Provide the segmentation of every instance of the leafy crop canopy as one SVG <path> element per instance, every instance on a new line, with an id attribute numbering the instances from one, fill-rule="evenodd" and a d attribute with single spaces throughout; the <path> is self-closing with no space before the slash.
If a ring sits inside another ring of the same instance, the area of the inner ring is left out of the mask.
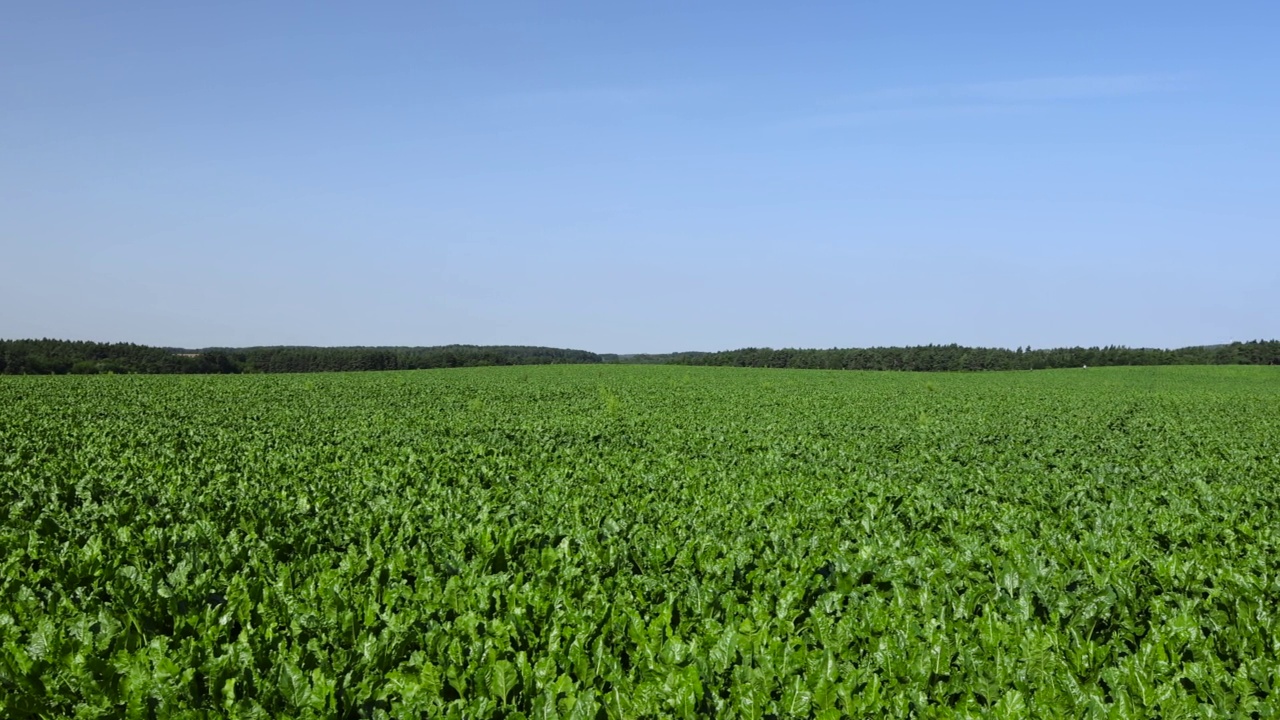
<path id="1" fill-rule="evenodd" d="M 0 717 L 963 717 L 1264 717 L 1274 713 L 1280 673 L 1280 552 L 1280 375 L 1274 367 L 1127 368 L 926 376 L 898 374 L 651 366 L 543 366 L 345 375 L 0 377 Z"/>

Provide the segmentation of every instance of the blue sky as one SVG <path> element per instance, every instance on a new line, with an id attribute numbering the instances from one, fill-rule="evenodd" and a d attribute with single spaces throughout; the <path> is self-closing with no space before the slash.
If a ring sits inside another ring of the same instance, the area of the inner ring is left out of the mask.
<path id="1" fill-rule="evenodd" d="M 283 344 L 345 345 L 534 344 L 622 352 L 947 343 L 999 346 L 1129 345 L 1166 347 L 1280 336 L 1280 3 L 1182 2 L 508 3 L 42 3 L 10 4 L 0 36 L 0 337 L 55 337 L 184 346 Z"/>

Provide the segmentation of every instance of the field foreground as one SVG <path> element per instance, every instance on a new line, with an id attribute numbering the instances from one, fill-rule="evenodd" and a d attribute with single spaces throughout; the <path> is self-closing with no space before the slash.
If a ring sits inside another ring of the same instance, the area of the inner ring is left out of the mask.
<path id="1" fill-rule="evenodd" d="M 1129 368 L 939 375 L 636 366 L 547 366 L 341 375 L 0 377 L 0 717 L 455 717 L 459 718 L 808 717 L 1276 717 L 1280 709 L 1280 369 L 1261 367 Z"/>

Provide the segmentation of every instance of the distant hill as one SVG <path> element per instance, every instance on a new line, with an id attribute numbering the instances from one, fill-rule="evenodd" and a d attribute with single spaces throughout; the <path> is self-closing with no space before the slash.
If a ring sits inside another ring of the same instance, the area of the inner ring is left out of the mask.
<path id="1" fill-rule="evenodd" d="M 635 353 L 627 354 L 601 354 L 603 362 L 610 363 L 633 364 L 670 364 L 678 358 L 687 359 L 715 354 L 710 352 L 689 351 L 685 352 L 660 354 Z"/>

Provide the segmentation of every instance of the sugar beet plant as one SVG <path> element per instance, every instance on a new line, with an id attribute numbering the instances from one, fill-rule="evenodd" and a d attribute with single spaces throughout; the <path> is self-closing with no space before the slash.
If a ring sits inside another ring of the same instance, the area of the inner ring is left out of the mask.
<path id="1" fill-rule="evenodd" d="M 0 717 L 295 717 L 610 718 L 667 717 L 1275 717 L 1280 669 L 1280 373 L 1270 368 L 1145 368 L 955 375 L 919 375 L 660 367 L 579 366 L 305 376 L 0 378 Z"/>

